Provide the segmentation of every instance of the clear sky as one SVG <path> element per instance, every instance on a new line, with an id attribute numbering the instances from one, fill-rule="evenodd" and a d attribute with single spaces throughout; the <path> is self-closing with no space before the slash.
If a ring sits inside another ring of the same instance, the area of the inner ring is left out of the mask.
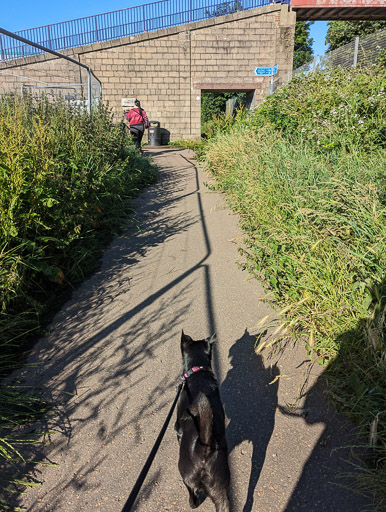
<path id="1" fill-rule="evenodd" d="M 143 4 L 150 2 L 141 0 L 95 0 L 91 3 L 77 0 L 66 0 L 63 2 L 43 0 L 34 1 L 28 0 L 3 0 L 6 4 L 6 8 L 1 8 L 0 15 L 0 27 L 10 31 L 16 31 L 59 22 L 125 8 Z M 324 55 L 326 48 L 324 42 L 327 29 L 327 22 L 315 22 L 311 27 L 311 35 L 314 39 L 313 51 L 315 55 Z"/>
<path id="2" fill-rule="evenodd" d="M 325 41 L 327 30 L 327 21 L 317 21 L 311 25 L 310 35 L 314 39 L 313 46 L 314 55 L 324 55 L 327 50 L 327 44 L 326 46 Z"/>

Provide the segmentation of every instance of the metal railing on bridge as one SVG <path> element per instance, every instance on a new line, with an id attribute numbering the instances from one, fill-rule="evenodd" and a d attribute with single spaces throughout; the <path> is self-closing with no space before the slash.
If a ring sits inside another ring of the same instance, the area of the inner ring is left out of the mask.
<path id="1" fill-rule="evenodd" d="M 0 27 L 0 37 L 4 35 L 16 43 L 23 43 L 31 55 L 36 49 L 43 53 L 53 54 L 57 59 L 52 66 L 45 66 L 45 61 L 37 62 L 25 67 L 9 69 L 3 65 L 0 69 L 0 97 L 4 94 L 16 94 L 32 96 L 38 96 L 43 94 L 50 100 L 60 96 L 69 103 L 80 108 L 85 108 L 89 112 L 102 101 L 102 84 L 89 66 L 70 57 L 36 43 L 27 40 Z"/>
<path id="2" fill-rule="evenodd" d="M 211 0 L 161 0 L 138 6 L 73 20 L 15 32 L 15 34 L 53 50 L 57 51 L 120 38 L 189 23 L 236 12 L 260 7 L 271 4 L 273 0 L 233 0 L 229 1 Z M 41 53 L 41 50 L 22 44 L 18 44 L 9 37 L 0 35 L 0 60 L 11 60 Z"/>

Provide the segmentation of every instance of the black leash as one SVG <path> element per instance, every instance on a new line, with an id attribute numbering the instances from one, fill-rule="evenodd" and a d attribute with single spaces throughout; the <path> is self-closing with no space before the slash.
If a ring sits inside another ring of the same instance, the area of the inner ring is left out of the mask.
<path id="1" fill-rule="evenodd" d="M 180 393 L 185 383 L 184 381 L 180 383 L 177 389 L 177 393 L 171 408 L 162 428 L 142 470 L 127 500 L 121 512 L 130 512 L 149 470 L 157 452 L 162 440 L 169 423 L 178 399 Z"/>

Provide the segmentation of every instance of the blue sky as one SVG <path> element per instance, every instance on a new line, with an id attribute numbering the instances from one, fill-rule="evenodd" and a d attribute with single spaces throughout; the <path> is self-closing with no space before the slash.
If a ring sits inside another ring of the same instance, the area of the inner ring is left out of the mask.
<path id="1" fill-rule="evenodd" d="M 33 2 L 30 0 L 21 0 L 12 2 L 5 0 L 8 7 L 1 9 L 0 23 L 0 27 L 10 31 L 16 31 L 28 28 L 32 28 L 40 26 L 111 11 L 148 3 L 148 1 L 136 0 L 94 0 L 92 3 L 73 0 L 66 0 L 62 2 L 44 0 L 40 0 Z M 327 22 L 315 22 L 311 27 L 311 35 L 314 39 L 314 45 L 313 47 L 315 55 L 323 55 L 327 49 L 324 43 L 327 26 Z"/>
<path id="2" fill-rule="evenodd" d="M 323 55 L 327 50 L 327 46 L 325 43 L 325 39 L 327 31 L 327 22 L 323 21 L 318 21 L 311 25 L 311 29 L 310 36 L 314 39 L 313 46 L 314 55 Z"/>

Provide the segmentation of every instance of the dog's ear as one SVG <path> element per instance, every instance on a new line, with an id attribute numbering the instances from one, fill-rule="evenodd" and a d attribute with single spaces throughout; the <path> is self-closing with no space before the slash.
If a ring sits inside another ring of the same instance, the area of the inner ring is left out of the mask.
<path id="1" fill-rule="evenodd" d="M 182 329 L 181 339 L 181 343 L 187 342 L 191 342 L 192 340 L 192 338 L 190 336 L 186 335 L 185 334 L 183 330 Z"/>
<path id="2" fill-rule="evenodd" d="M 216 334 L 213 334 L 213 335 L 205 339 L 205 341 L 207 344 L 207 353 L 209 357 L 210 361 L 212 357 L 212 351 L 213 345 L 217 338 Z"/>
<path id="3" fill-rule="evenodd" d="M 210 346 L 215 342 L 216 342 L 217 338 L 217 336 L 215 332 L 213 335 L 207 338 L 206 339 L 206 340 Z"/>

